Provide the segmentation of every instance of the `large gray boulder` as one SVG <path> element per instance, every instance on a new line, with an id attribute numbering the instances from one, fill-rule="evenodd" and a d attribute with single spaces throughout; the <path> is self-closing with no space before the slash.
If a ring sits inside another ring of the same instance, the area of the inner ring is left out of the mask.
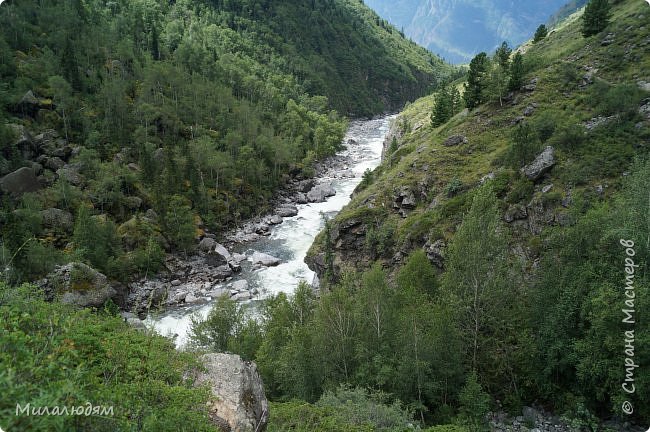
<path id="1" fill-rule="evenodd" d="M 269 404 L 265 395 L 263 383 L 255 363 L 242 360 L 240 356 L 234 354 L 216 353 L 210 353 L 200 357 L 206 369 L 198 373 L 195 380 L 195 386 L 206 385 L 210 390 L 213 397 L 209 403 L 209 415 L 213 422 L 223 430 L 235 432 L 260 432 L 265 430 L 269 417 Z"/>
<path id="2" fill-rule="evenodd" d="M 292 217 L 297 215 L 298 213 L 296 206 L 288 204 L 284 204 L 277 209 L 277 215 L 281 217 Z"/>
<path id="3" fill-rule="evenodd" d="M 41 218 L 44 226 L 49 228 L 58 229 L 68 232 L 72 230 L 73 226 L 73 215 L 67 211 L 56 208 L 50 208 L 40 211 Z"/>
<path id="4" fill-rule="evenodd" d="M 214 254 L 220 259 L 226 262 L 232 261 L 232 257 L 229 251 L 222 245 L 218 243 L 216 243 L 213 249 L 212 253 Z"/>
<path id="5" fill-rule="evenodd" d="M 59 298 L 61 302 L 74 305 L 81 307 L 101 307 L 105 302 L 116 294 L 115 289 L 109 284 L 106 276 L 86 264 L 78 262 L 73 262 L 58 267 L 44 279 L 39 281 L 39 285 L 44 289 L 47 297 L 51 299 Z"/>
<path id="6" fill-rule="evenodd" d="M 260 264 L 264 266 L 275 266 L 280 264 L 281 260 L 277 258 L 267 254 L 255 251 L 250 259 L 253 264 Z"/>
<path id="7" fill-rule="evenodd" d="M 200 242 L 198 246 L 198 249 L 203 252 L 208 253 L 213 251 L 215 246 L 217 242 L 213 239 L 208 237 L 204 237 Z"/>
<path id="8" fill-rule="evenodd" d="M 336 193 L 335 189 L 333 188 L 331 184 L 321 184 L 316 186 L 315 186 L 308 192 L 306 197 L 308 201 L 312 203 L 323 202 L 329 197 L 334 196 Z"/>
<path id="9" fill-rule="evenodd" d="M 546 173 L 554 166 L 556 162 L 554 158 L 554 148 L 551 146 L 547 146 L 536 158 L 532 163 L 522 168 L 522 172 L 525 176 L 531 180 L 535 181 L 539 179 Z"/>
<path id="10" fill-rule="evenodd" d="M 34 172 L 33 168 L 23 167 L 15 171 L 6 175 L 0 179 L 0 190 L 6 193 L 18 196 L 28 192 L 34 192 L 40 190 L 41 186 Z"/>

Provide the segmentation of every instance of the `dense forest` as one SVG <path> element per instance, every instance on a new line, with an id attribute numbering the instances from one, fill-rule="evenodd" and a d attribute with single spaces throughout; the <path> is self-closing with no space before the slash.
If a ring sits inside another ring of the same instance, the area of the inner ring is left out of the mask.
<path id="1" fill-rule="evenodd" d="M 3 80 L 0 89 L 0 176 L 5 175 L 2 198 L 0 255 L 5 280 L 14 283 L 42 276 L 56 263 L 73 259 L 85 261 L 114 279 L 157 271 L 164 251 L 190 249 L 203 228 L 218 232 L 264 210 L 273 192 L 291 176 L 310 176 L 312 163 L 340 149 L 348 115 L 371 115 L 394 109 L 429 90 L 454 71 L 439 59 L 408 40 L 361 4 L 345 1 L 121 1 L 72 1 L 9 2 L 0 9 L 0 74 Z"/>

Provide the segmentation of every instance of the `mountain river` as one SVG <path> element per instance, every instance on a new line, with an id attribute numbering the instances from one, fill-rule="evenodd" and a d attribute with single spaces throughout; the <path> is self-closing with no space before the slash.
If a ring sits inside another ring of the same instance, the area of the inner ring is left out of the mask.
<path id="1" fill-rule="evenodd" d="M 245 253 L 248 257 L 255 251 L 266 253 L 283 260 L 278 266 L 255 269 L 246 262 L 242 263 L 242 272 L 236 275 L 233 280 L 246 279 L 251 289 L 256 289 L 259 294 L 248 302 L 252 304 L 268 296 L 281 292 L 292 293 L 302 279 L 310 283 L 314 280 L 315 275 L 303 261 L 316 236 L 324 227 L 323 216 L 332 217 L 350 201 L 350 195 L 361 180 L 365 170 L 377 167 L 381 161 L 382 145 L 389 130 L 390 122 L 395 116 L 387 116 L 375 119 L 352 121 L 344 139 L 348 147 L 340 153 L 350 161 L 345 172 L 333 171 L 317 180 L 331 182 L 337 194 L 320 203 L 298 204 L 298 216 L 284 218 L 283 223 L 272 227 L 271 235 L 267 237 L 235 247 L 234 252 Z M 172 308 L 147 316 L 146 325 L 167 336 L 176 336 L 175 340 L 177 347 L 181 347 L 186 343 L 192 314 L 197 314 L 203 317 L 207 316 L 212 306 L 212 301 L 205 304 L 185 306 L 181 308 Z"/>

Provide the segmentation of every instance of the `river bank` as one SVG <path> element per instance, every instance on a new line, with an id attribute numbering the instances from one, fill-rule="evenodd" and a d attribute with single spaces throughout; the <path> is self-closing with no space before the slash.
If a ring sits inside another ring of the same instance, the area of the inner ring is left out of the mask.
<path id="1" fill-rule="evenodd" d="M 217 298 L 224 296 L 252 304 L 278 292 L 292 293 L 301 281 L 313 282 L 314 274 L 304 262 L 304 258 L 315 237 L 323 227 L 323 216 L 331 217 L 350 201 L 350 196 L 366 169 L 373 169 L 380 163 L 383 143 L 394 115 L 376 119 L 352 121 L 345 137 L 346 149 L 316 166 L 316 178 L 293 181 L 277 195 L 273 212 L 253 219 L 220 237 L 208 232 L 201 241 L 196 253 L 187 257 L 176 255 L 168 257 L 165 272 L 149 279 L 135 282 L 128 301 L 134 314 L 148 312 L 144 323 L 164 335 L 175 336 L 178 347 L 185 343 L 192 315 L 206 316 Z M 138 325 L 136 315 L 124 314 L 130 321 Z M 156 310 L 148 307 L 159 303 L 163 308 Z"/>

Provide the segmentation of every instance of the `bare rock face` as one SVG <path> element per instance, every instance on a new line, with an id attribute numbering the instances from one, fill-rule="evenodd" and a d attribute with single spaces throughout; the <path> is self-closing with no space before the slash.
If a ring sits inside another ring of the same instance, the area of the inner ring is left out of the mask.
<path id="1" fill-rule="evenodd" d="M 536 158 L 532 163 L 526 166 L 522 170 L 523 174 L 531 180 L 535 181 L 539 179 L 555 165 L 554 150 L 553 146 L 547 146 Z"/>
<path id="2" fill-rule="evenodd" d="M 207 385 L 214 397 L 209 406 L 210 417 L 215 424 L 223 430 L 234 432 L 260 432 L 265 430 L 269 417 L 269 406 L 264 391 L 264 387 L 255 363 L 243 361 L 239 355 L 220 353 L 209 353 L 201 357 L 206 370 L 198 373 L 194 385 Z"/>

